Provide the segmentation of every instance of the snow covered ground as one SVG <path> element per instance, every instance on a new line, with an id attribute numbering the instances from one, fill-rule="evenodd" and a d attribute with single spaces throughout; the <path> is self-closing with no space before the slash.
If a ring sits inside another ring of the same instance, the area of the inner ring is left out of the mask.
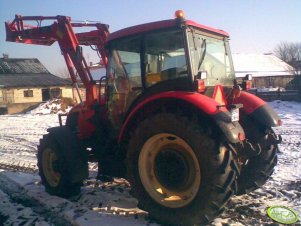
<path id="1" fill-rule="evenodd" d="M 92 178 L 86 181 L 80 195 L 69 200 L 49 195 L 45 192 L 37 174 L 36 159 L 36 147 L 42 135 L 46 133 L 46 129 L 58 125 L 57 115 L 37 110 L 27 114 L 17 115 L 0 115 L 0 225 L 106 225 L 110 226 L 121 225 L 158 225 L 148 218 L 147 213 L 137 208 L 137 201 L 129 194 L 130 188 L 126 180 L 117 178 L 111 183 L 102 183 Z M 301 103 L 275 101 L 270 103 L 282 118 L 284 125 L 275 129 L 277 133 L 282 135 L 284 141 L 279 145 L 280 149 L 278 164 L 273 175 L 264 186 L 248 195 L 233 197 L 227 206 L 227 210 L 211 224 L 216 226 L 233 225 L 277 225 L 266 214 L 267 207 L 274 205 L 283 205 L 293 208 L 300 216 L 301 212 L 301 154 L 300 150 L 301 142 Z M 94 165 L 90 165 L 91 175 L 95 174 Z"/>

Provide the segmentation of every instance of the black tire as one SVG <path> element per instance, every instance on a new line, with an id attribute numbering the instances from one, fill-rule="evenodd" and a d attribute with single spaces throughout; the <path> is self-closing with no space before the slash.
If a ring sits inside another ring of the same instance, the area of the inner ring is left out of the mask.
<path id="1" fill-rule="evenodd" d="M 42 183 L 45 187 L 45 189 L 49 194 L 58 196 L 66 198 L 76 195 L 80 192 L 80 188 L 82 183 L 78 182 L 76 183 L 72 183 L 70 174 L 67 168 L 66 160 L 63 155 L 63 149 L 66 148 L 60 144 L 52 133 L 43 136 L 43 139 L 40 140 L 40 144 L 38 147 L 38 155 L 37 153 L 38 161 L 39 175 L 40 175 Z M 65 143 L 65 146 L 69 144 Z"/>
<path id="2" fill-rule="evenodd" d="M 237 195 L 241 195 L 249 193 L 264 185 L 273 172 L 277 162 L 278 145 L 271 141 L 270 136 L 276 136 L 274 132 L 270 129 L 260 138 L 251 138 L 250 142 L 251 142 L 253 146 L 259 145 L 261 149 L 261 153 L 258 155 L 249 159 L 242 165 L 240 175 L 238 178 L 238 190 Z M 258 134 L 264 134 L 263 132 Z"/>
<path id="3" fill-rule="evenodd" d="M 184 225 L 205 224 L 210 222 L 223 211 L 225 205 L 230 198 L 236 191 L 236 173 L 231 151 L 229 150 L 216 139 L 211 138 L 208 134 L 201 130 L 197 123 L 192 122 L 183 117 L 178 117 L 172 114 L 162 113 L 147 119 L 138 126 L 130 140 L 127 157 L 127 165 L 128 179 L 131 185 L 133 194 L 136 196 L 139 202 L 139 207 L 149 212 L 150 216 L 165 224 L 180 225 Z"/>

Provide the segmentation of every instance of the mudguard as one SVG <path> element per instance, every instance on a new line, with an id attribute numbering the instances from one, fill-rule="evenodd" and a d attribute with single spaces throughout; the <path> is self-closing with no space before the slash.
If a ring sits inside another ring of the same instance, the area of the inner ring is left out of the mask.
<path id="1" fill-rule="evenodd" d="M 88 138 L 92 136 L 96 129 L 96 127 L 90 120 L 95 114 L 95 110 L 83 104 L 79 104 L 74 107 L 71 110 L 67 116 L 66 125 L 70 127 L 76 125 L 78 132 L 78 137 L 82 139 Z M 71 125 L 71 121 L 73 121 L 73 125 Z M 72 118 L 72 116 L 74 116 L 77 115 L 76 117 Z"/>
<path id="2" fill-rule="evenodd" d="M 242 90 L 240 97 L 236 98 L 234 102 L 236 104 L 243 104 L 243 107 L 240 109 L 248 116 L 259 122 L 259 123 L 268 127 L 273 127 L 278 126 L 282 123 L 277 113 L 264 101 L 260 98 L 253 94 L 243 91 Z"/>
<path id="3" fill-rule="evenodd" d="M 75 134 L 73 134 L 69 128 L 65 126 L 61 126 L 63 127 L 55 127 L 47 129 L 50 135 L 55 137 L 55 138 L 59 144 L 62 150 L 65 161 L 69 172 L 71 182 L 74 183 L 82 182 L 82 180 L 88 178 L 88 162 L 87 155 L 84 150 L 81 149 L 79 144 L 78 139 Z"/>
<path id="4" fill-rule="evenodd" d="M 243 129 L 239 123 L 231 121 L 231 115 L 229 111 L 223 106 L 222 106 L 213 99 L 204 95 L 198 93 L 181 91 L 169 91 L 154 95 L 144 100 L 138 104 L 133 108 L 131 112 L 127 117 L 121 129 L 119 136 L 118 141 L 121 142 L 126 131 L 128 127 L 131 122 L 144 107 L 159 100 L 168 99 L 172 99 L 181 100 L 194 106 L 202 112 L 210 117 L 216 123 L 223 133 L 228 141 L 232 143 L 236 143 L 240 141 L 244 135 Z"/>

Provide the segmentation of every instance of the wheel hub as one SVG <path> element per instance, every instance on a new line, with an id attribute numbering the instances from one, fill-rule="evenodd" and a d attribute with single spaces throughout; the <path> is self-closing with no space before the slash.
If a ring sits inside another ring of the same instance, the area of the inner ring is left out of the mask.
<path id="1" fill-rule="evenodd" d="M 154 172 L 159 182 L 165 187 L 171 190 L 178 191 L 180 191 L 186 185 L 187 181 L 189 178 L 189 167 L 187 161 L 186 161 L 184 156 L 179 152 L 175 150 L 171 149 L 167 149 L 160 152 L 156 158 L 154 164 Z"/>

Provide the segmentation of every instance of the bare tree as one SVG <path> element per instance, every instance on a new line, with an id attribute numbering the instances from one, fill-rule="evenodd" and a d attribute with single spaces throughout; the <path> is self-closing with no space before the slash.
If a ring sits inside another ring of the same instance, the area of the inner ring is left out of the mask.
<path id="1" fill-rule="evenodd" d="M 281 59 L 295 68 L 296 72 L 300 72 L 296 74 L 300 74 L 301 66 L 301 42 L 293 42 L 295 43 L 289 42 L 281 42 L 276 46 L 274 50 L 274 54 Z"/>
<path id="2" fill-rule="evenodd" d="M 292 66 L 295 69 L 294 74 L 295 72 L 295 76 L 294 78 L 290 83 L 293 89 L 297 89 L 301 94 L 301 42 L 292 43 L 286 42 L 282 42 L 278 44 L 274 50 L 274 54 L 281 59 Z"/>
<path id="3" fill-rule="evenodd" d="M 278 44 L 274 50 L 274 54 L 278 57 L 284 61 L 288 63 L 293 62 L 291 61 L 301 60 L 301 42 L 292 43 L 286 42 L 282 42 Z"/>

